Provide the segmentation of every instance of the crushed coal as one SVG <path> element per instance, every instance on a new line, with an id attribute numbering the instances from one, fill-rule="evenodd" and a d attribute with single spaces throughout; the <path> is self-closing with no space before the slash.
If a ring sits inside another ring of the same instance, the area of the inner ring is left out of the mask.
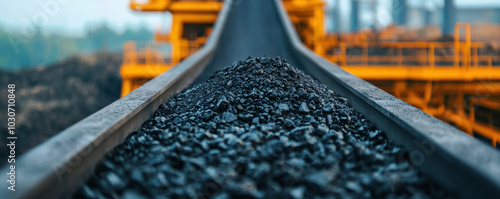
<path id="1" fill-rule="evenodd" d="M 237 62 L 213 74 L 207 81 L 175 95 L 160 107 L 151 119 L 147 120 L 140 129 L 130 135 L 125 141 L 106 156 L 96 169 L 95 175 L 75 194 L 75 198 L 282 198 L 363 198 L 367 197 L 386 198 L 445 198 L 454 196 L 409 164 L 408 154 L 403 148 L 390 142 L 383 133 L 349 105 L 349 101 L 307 75 L 288 64 L 284 59 L 263 57 L 257 58 L 250 57 L 246 60 Z"/>

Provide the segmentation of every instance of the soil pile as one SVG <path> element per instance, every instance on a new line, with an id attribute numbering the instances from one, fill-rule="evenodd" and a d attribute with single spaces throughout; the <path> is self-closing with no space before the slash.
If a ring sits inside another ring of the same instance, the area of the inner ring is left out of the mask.
<path id="1" fill-rule="evenodd" d="M 6 112 L 7 106 L 7 84 L 15 84 L 16 106 L 16 134 L 18 138 L 16 142 L 16 157 L 64 129 L 120 98 L 121 82 L 119 75 L 119 68 L 122 57 L 118 54 L 101 53 L 87 56 L 76 56 L 55 64 L 43 68 L 23 70 L 15 72 L 0 71 L 0 105 Z M 7 114 L 0 114 L 0 131 L 1 135 L 7 135 Z M 8 150 L 0 150 L 2 158 L 7 156 Z M 1 139 L 0 144 L 5 147 L 5 139 Z M 1 164 L 7 163 L 5 159 Z"/>

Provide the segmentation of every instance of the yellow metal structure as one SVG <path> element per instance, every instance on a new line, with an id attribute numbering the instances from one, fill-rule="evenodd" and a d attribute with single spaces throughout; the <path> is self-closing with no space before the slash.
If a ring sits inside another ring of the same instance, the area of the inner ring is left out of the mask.
<path id="1" fill-rule="evenodd" d="M 122 79 L 122 90 L 121 95 L 124 96 L 139 87 L 146 82 L 168 70 L 203 46 L 216 20 L 217 16 L 223 5 L 222 0 L 151 0 L 141 3 L 132 0 L 130 4 L 130 8 L 136 11 L 145 12 L 170 12 L 172 15 L 172 25 L 170 33 L 166 33 L 159 31 L 155 32 L 155 41 L 140 43 L 132 41 L 127 42 L 124 46 L 123 57 L 123 63 L 120 69 L 120 75 Z"/>
<path id="2" fill-rule="evenodd" d="M 285 6 L 292 22 L 305 45 L 318 54 L 337 64 L 349 72 L 376 85 L 382 89 L 436 117 L 457 127 L 472 136 L 479 136 L 486 140 L 496 147 L 500 141 L 500 121 L 494 120 L 500 117 L 500 55 L 484 53 L 488 45 L 480 42 L 475 42 L 471 40 L 470 26 L 465 23 L 456 23 L 453 42 L 439 42 L 417 41 L 413 42 L 391 41 L 369 38 L 376 33 L 370 30 L 363 30 L 357 33 L 343 34 L 326 34 L 324 26 L 323 6 L 324 2 L 320 0 L 309 1 L 301 0 L 283 0 Z M 466 33 L 462 38 L 460 33 Z M 380 34 L 391 34 L 387 32 Z"/>
<path id="3" fill-rule="evenodd" d="M 337 64 L 346 70 L 370 82 L 401 99 L 444 121 L 454 125 L 471 135 L 483 137 L 496 146 L 500 141 L 500 122 L 494 119 L 500 117 L 500 65 L 500 55 L 484 54 L 487 44 L 472 41 L 469 24 L 459 23 L 455 26 L 454 41 L 442 42 L 414 41 L 410 42 L 380 40 L 378 36 L 384 37 L 401 28 L 396 27 L 384 32 L 376 33 L 370 29 L 348 34 L 327 34 L 324 25 L 324 0 L 283 0 L 284 5 L 303 43 L 316 53 Z M 120 73 L 123 80 L 122 97 L 151 79 L 168 70 L 201 47 L 204 43 L 223 5 L 222 1 L 198 0 L 150 0 L 145 3 L 130 2 L 131 9 L 143 12 L 171 12 L 173 20 L 170 33 L 155 32 L 155 41 L 144 43 L 128 42 L 124 47 L 124 58 Z M 374 40 L 370 35 L 379 34 Z M 460 33 L 466 33 L 461 38 Z"/>

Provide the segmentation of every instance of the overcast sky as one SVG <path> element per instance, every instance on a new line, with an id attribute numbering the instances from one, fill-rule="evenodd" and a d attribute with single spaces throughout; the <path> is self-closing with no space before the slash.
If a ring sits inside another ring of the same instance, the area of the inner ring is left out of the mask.
<path id="1" fill-rule="evenodd" d="M 143 26 L 152 30 L 163 24 L 164 28 L 170 26 L 170 19 L 166 14 L 154 13 L 141 13 L 133 12 L 128 6 L 130 0 L 0 0 L 0 27 L 6 27 L 10 29 L 22 30 L 22 28 L 28 26 L 32 23 L 37 24 L 45 31 L 82 35 L 86 26 L 106 22 L 116 30 L 121 31 L 126 27 L 131 26 Z M 500 0 L 456 0 L 458 7 L 485 6 L 500 6 Z M 411 0 L 412 4 L 424 1 L 432 2 L 430 4 L 439 4 L 444 0 Z M 349 4 L 349 0 L 340 0 L 345 4 Z M 336 0 L 326 0 L 329 2 Z"/>
<path id="2" fill-rule="evenodd" d="M 165 14 L 155 13 L 141 13 L 133 12 L 128 6 L 130 0 L 0 0 L 0 26 L 11 28 L 21 29 L 30 22 L 39 23 L 42 29 L 59 32 L 67 34 L 81 34 L 86 26 L 98 24 L 102 22 L 106 22 L 116 30 L 121 31 L 128 26 L 144 26 L 153 30 L 162 23 L 169 23 Z"/>

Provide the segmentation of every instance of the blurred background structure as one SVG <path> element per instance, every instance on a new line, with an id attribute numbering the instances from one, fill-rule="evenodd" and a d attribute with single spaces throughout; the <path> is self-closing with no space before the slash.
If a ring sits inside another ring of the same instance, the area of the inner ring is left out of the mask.
<path id="1" fill-rule="evenodd" d="M 427 113 L 453 125 L 472 136 L 478 137 L 496 147 L 500 139 L 500 124 L 495 120 L 500 114 L 500 28 L 498 24 L 500 9 L 500 4 L 493 1 L 474 2 L 445 0 L 412 1 L 408 0 L 332 0 L 328 1 L 316 0 L 283 0 L 286 9 L 303 43 L 313 51 L 357 76 L 366 80 L 401 99 L 421 109 Z M 132 1 L 131 8 L 140 12 L 171 12 L 173 17 L 173 26 L 169 35 L 157 31 L 155 40 L 138 49 L 133 42 L 126 44 L 124 52 L 124 63 L 121 69 L 121 74 L 123 81 L 122 96 L 128 93 L 154 77 L 165 71 L 201 47 L 209 34 L 217 12 L 221 7 L 220 1 L 177 1 L 152 0 L 139 3 Z M 171 43 L 173 47 L 166 57 L 157 47 L 163 42 Z"/>
<path id="2" fill-rule="evenodd" d="M 500 139 L 500 124 L 496 119 L 500 114 L 500 76 L 500 1 L 464 1 L 444 0 L 440 1 L 428 0 L 424 1 L 402 0 L 354 0 L 348 1 L 336 0 L 327 2 L 327 32 L 324 43 L 326 51 L 316 52 L 355 75 L 368 81 L 401 99 L 421 109 L 427 113 L 453 125 L 472 136 L 478 137 L 496 147 Z"/>

